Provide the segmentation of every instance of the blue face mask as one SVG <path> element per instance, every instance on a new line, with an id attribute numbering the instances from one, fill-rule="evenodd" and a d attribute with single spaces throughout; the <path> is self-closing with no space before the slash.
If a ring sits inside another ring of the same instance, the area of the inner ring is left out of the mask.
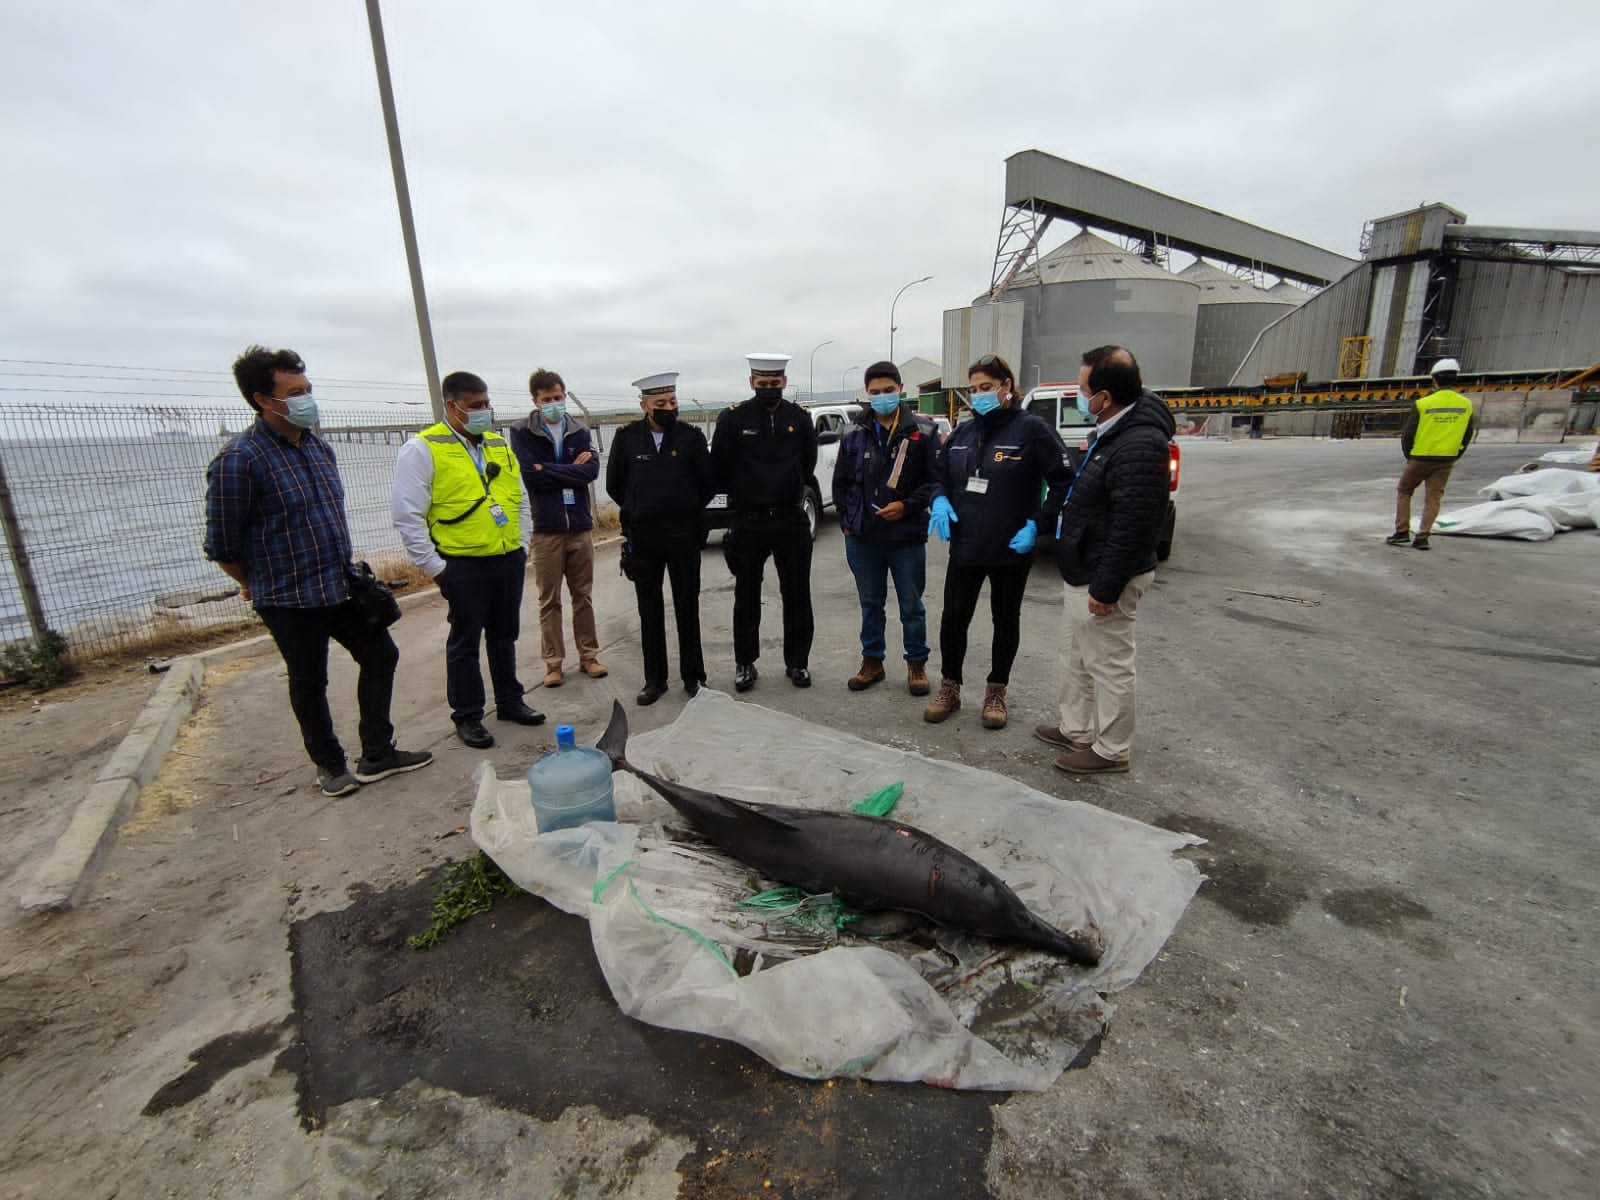
<path id="1" fill-rule="evenodd" d="M 995 392 L 973 392 L 970 398 L 970 405 L 974 413 L 980 417 L 986 416 L 999 409 L 1001 405 L 1000 396 Z"/>
<path id="2" fill-rule="evenodd" d="M 553 401 L 542 406 L 539 411 L 541 419 L 546 423 L 552 425 L 560 424 L 564 420 L 566 409 L 565 401 Z"/>
<path id="3" fill-rule="evenodd" d="M 310 429 L 318 423 L 318 409 L 316 400 L 310 393 L 286 398 L 286 418 L 292 424 L 303 429 Z"/>
<path id="4" fill-rule="evenodd" d="M 470 410 L 465 412 L 465 420 L 464 429 L 466 433 L 476 436 L 481 436 L 491 430 L 493 422 L 493 412 L 491 407 L 479 410 Z"/>
<path id="5" fill-rule="evenodd" d="M 1092 418 L 1093 414 L 1091 411 L 1089 402 L 1090 398 L 1089 394 L 1080 389 L 1076 396 L 1076 404 L 1079 411 L 1085 418 Z"/>
<path id="6" fill-rule="evenodd" d="M 869 396 L 869 402 L 873 412 L 881 416 L 887 416 L 896 411 L 900 404 L 900 397 L 896 392 Z"/>

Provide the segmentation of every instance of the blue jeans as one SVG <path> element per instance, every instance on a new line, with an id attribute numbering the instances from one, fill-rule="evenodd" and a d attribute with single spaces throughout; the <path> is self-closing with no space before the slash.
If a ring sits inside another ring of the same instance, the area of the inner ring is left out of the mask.
<path id="1" fill-rule="evenodd" d="M 924 663 L 929 657 L 925 608 L 923 602 L 926 568 L 925 544 L 921 542 L 890 543 L 870 541 L 852 535 L 845 538 L 846 559 L 856 582 L 862 615 L 861 642 L 863 657 L 881 660 L 886 659 L 885 614 L 889 576 L 893 578 L 903 633 L 905 661 Z"/>

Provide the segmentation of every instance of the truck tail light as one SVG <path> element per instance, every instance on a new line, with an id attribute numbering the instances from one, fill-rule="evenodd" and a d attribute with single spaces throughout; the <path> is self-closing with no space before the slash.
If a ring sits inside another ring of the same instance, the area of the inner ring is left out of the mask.
<path id="1" fill-rule="evenodd" d="M 1179 487 L 1179 483 L 1181 452 L 1177 443 L 1172 441 L 1169 445 L 1169 492 L 1176 492 Z"/>

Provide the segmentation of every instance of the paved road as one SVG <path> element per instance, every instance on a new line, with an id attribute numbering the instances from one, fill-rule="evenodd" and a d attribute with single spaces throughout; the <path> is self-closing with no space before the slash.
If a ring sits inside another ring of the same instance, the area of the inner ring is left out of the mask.
<path id="1" fill-rule="evenodd" d="M 16 1195 L 565 1195 L 838 1197 L 934 1192 L 947 1197 L 1585 1195 L 1600 1145 L 1597 1117 L 1596 933 L 1600 556 L 1594 532 L 1533 544 L 1437 538 L 1430 553 L 1384 547 L 1400 455 L 1391 443 L 1265 442 L 1188 444 L 1176 549 L 1140 613 L 1140 731 L 1131 775 L 1078 782 L 1060 775 L 1029 732 L 1053 707 L 1060 584 L 1042 563 L 1030 585 L 1009 730 L 982 731 L 975 707 L 934 728 L 898 683 L 854 696 L 842 686 L 859 659 L 854 595 L 831 519 L 817 540 L 815 688 L 799 692 L 782 680 L 774 583 L 757 701 L 813 720 L 1007 773 L 1049 792 L 1210 839 L 1194 854 L 1210 877 L 1161 957 L 1124 993 L 1097 1056 L 1042 1095 L 986 1096 L 785 1080 L 739 1050 L 618 1020 L 586 958 L 583 928 L 529 899 L 477 920 L 435 957 L 409 954 L 402 939 L 425 916 L 429 872 L 462 854 L 474 756 L 452 740 L 441 704 L 443 610 L 427 605 L 405 617 L 396 719 L 405 740 L 436 745 L 439 764 L 342 802 L 324 802 L 304 777 L 275 659 L 220 673 L 148 801 L 111 854 L 100 898 L 72 917 L 6 926 L 5 1005 L 0 1011 L 0 1165 Z M 530 696 L 554 716 L 597 728 L 614 695 L 628 700 L 640 682 L 636 626 L 612 550 L 601 557 L 600 626 L 612 677 Z M 731 686 L 730 582 L 708 550 L 704 612 L 713 686 Z M 1457 469 L 1452 501 L 1536 455 L 1538 448 L 1478 446 Z M 550 743 L 550 731 L 505 730 L 490 759 L 508 776 Z M 632 718 L 641 730 L 672 719 L 677 694 Z M 967 676 L 981 679 L 988 638 L 978 634 Z M 937 617 L 941 552 L 933 551 L 929 591 Z M 334 662 L 335 694 L 352 688 L 346 663 Z"/>

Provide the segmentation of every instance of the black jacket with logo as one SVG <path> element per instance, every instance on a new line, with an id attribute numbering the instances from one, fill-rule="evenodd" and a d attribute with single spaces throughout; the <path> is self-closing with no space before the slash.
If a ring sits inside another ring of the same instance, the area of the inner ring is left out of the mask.
<path id="1" fill-rule="evenodd" d="M 614 436 L 607 460 L 606 491 L 620 507 L 623 536 L 632 538 L 641 530 L 663 536 L 700 536 L 703 508 L 716 492 L 705 435 L 693 425 L 678 421 L 664 431 L 659 451 L 646 418 L 622 427 Z"/>
<path id="2" fill-rule="evenodd" d="M 975 417 L 957 426 L 940 452 L 935 469 L 936 493 L 944 495 L 954 507 L 958 520 L 951 525 L 950 562 L 965 566 L 1004 566 L 1020 564 L 1027 559 L 1009 548 L 1009 542 L 1031 518 L 1040 534 L 1047 531 L 1046 515 L 1041 503 L 1047 485 L 1064 491 L 1071 478 L 1066 451 L 1056 431 L 1040 417 L 1016 408 L 1002 408 L 986 417 Z M 985 480 L 982 491 L 972 490 L 973 478 Z"/>
<path id="3" fill-rule="evenodd" d="M 940 444 L 932 421 L 919 417 L 912 405 L 902 403 L 897 424 L 885 443 L 880 439 L 878 418 L 868 407 L 842 438 L 832 480 L 832 497 L 843 530 L 872 542 L 926 542 L 927 532 L 927 509 L 934 490 L 933 467 Z M 897 500 L 905 504 L 905 513 L 899 521 L 884 521 L 872 510 Z"/>
<path id="4" fill-rule="evenodd" d="M 728 493 L 730 510 L 798 507 L 806 488 L 815 471 L 818 452 L 816 431 L 810 414 L 790 401 L 782 400 L 771 414 L 762 402 L 754 397 L 723 411 L 718 418 L 711 448 L 713 473 L 718 490 Z"/>
<path id="5" fill-rule="evenodd" d="M 1056 546 L 1058 567 L 1066 584 L 1088 587 L 1090 596 L 1101 603 L 1115 603 L 1130 579 L 1157 566 L 1156 546 L 1170 501 L 1169 444 L 1176 427 L 1173 417 L 1161 398 L 1147 391 L 1133 403 L 1104 436 L 1093 439 L 1070 490 L 1053 488 L 1045 506 L 1060 508 L 1061 526 Z"/>

